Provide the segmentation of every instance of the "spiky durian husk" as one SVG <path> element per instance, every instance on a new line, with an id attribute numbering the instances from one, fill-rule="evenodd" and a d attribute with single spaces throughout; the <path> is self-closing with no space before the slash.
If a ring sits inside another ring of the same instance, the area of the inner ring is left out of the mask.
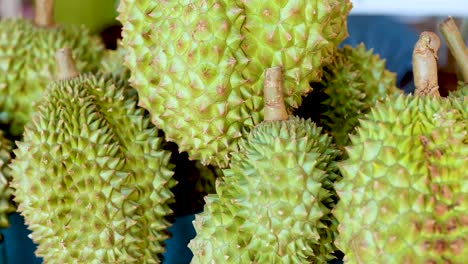
<path id="1" fill-rule="evenodd" d="M 372 49 L 368 49 L 362 43 L 354 47 L 347 45 L 339 49 L 335 58 L 332 63 L 325 68 L 323 78 L 320 84 L 324 88 L 312 87 L 321 90 L 317 92 L 323 93 L 325 98 L 322 103 L 323 111 L 320 116 L 319 124 L 328 132 L 333 136 L 334 140 L 339 147 L 346 147 L 349 143 L 349 134 L 354 132 L 359 123 L 358 118 L 367 113 L 376 102 L 394 93 L 400 92 L 396 86 L 396 74 L 385 69 L 385 60 L 380 58 Z M 310 111 L 315 111 L 315 109 L 310 109 Z"/>
<path id="2" fill-rule="evenodd" d="M 169 190 L 174 184 L 172 166 L 169 162 L 170 152 L 161 149 L 162 138 L 158 137 L 158 130 L 154 127 L 142 108 L 136 107 L 138 94 L 123 81 L 109 75 L 96 76 L 88 74 L 68 80 L 53 83 L 46 97 L 40 104 L 31 122 L 25 128 L 24 137 L 15 151 L 16 157 L 12 163 L 13 184 L 18 208 L 32 233 L 31 237 L 38 246 L 36 253 L 48 263 L 159 263 L 159 256 L 164 250 L 163 241 L 168 238 L 167 228 L 171 224 L 164 218 L 171 213 L 168 203 L 173 201 L 173 195 Z"/>
<path id="3" fill-rule="evenodd" d="M 241 135 L 263 120 L 263 73 L 266 68 L 281 65 L 284 71 L 284 96 L 288 110 L 300 106 L 302 96 L 311 90 L 309 83 L 320 79 L 323 65 L 331 62 L 336 46 L 347 36 L 346 17 L 352 5 L 348 0 L 274 1 L 230 1 L 226 0 L 194 1 L 147 1 L 121 0 L 118 19 L 123 23 L 123 45 L 128 52 L 125 63 L 132 72 L 131 83 L 139 92 L 141 106 L 149 110 L 152 115 L 152 121 L 166 133 L 166 139 L 177 143 L 182 151 L 187 151 L 190 158 L 224 168 L 229 162 L 229 152 L 237 150 L 237 141 Z"/>
<path id="4" fill-rule="evenodd" d="M 55 67 L 54 54 L 56 50 L 65 47 L 72 48 L 74 58 L 80 58 L 76 64 L 79 71 L 93 71 L 97 69 L 104 46 L 98 37 L 91 36 L 86 28 L 79 26 L 59 26 L 44 28 L 35 26 L 31 21 L 22 19 L 5 19 L 0 21 L 0 123 L 10 125 L 10 133 L 16 136 L 21 135 L 24 125 L 29 122 L 34 109 L 34 104 L 43 93 L 48 82 L 55 78 Z"/>
<path id="5" fill-rule="evenodd" d="M 239 141 L 239 152 L 233 154 L 229 169 L 223 170 L 225 176 L 217 181 L 216 189 L 217 194 L 207 195 L 204 212 L 196 216 L 194 223 L 197 236 L 188 244 L 194 255 L 192 263 L 326 263 L 334 249 L 333 242 L 336 225 L 328 207 L 323 204 L 331 195 L 323 186 L 328 177 L 334 177 L 329 170 L 330 164 L 337 154 L 330 143 L 332 138 L 321 133 L 321 129 L 309 120 L 292 117 L 286 121 L 264 122 L 256 126 L 246 138 Z"/>
<path id="6" fill-rule="evenodd" d="M 362 120 L 356 136 L 352 137 L 352 145 L 348 148 L 349 159 L 339 165 L 344 178 L 335 185 L 340 199 L 334 212 L 340 222 L 337 246 L 345 253 L 345 263 L 465 263 L 468 252 L 466 241 L 468 230 L 468 203 L 467 199 L 468 181 L 468 150 L 466 125 L 468 104 L 462 101 L 400 95 L 390 98 L 374 107 Z"/>
<path id="7" fill-rule="evenodd" d="M 13 142 L 6 138 L 3 131 L 0 131 L 0 228 L 4 228 L 9 226 L 8 214 L 15 211 L 15 207 L 11 200 L 13 191 L 10 186 L 11 175 L 9 165 L 11 158 L 11 154 L 13 147 Z"/>
<path id="8" fill-rule="evenodd" d="M 127 80 L 130 78 L 130 72 L 124 64 L 126 51 L 125 51 L 121 44 L 121 41 L 118 41 L 117 45 L 117 49 L 114 50 L 108 49 L 104 51 L 102 56 L 101 63 L 99 70 L 105 73 L 111 73 L 116 75 L 120 75 Z"/>
<path id="9" fill-rule="evenodd" d="M 468 100 L 468 83 L 463 83 L 465 82 L 460 81 L 457 86 L 457 90 L 450 92 L 449 93 L 448 97 L 452 97 L 459 98 L 463 100 Z"/>

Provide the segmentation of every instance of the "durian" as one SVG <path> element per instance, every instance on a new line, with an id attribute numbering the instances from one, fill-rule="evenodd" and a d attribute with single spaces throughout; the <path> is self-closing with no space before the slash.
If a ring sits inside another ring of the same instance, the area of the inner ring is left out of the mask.
<path id="1" fill-rule="evenodd" d="M 369 111 L 370 107 L 380 100 L 392 94 L 401 92 L 396 86 L 396 74 L 385 69 L 385 60 L 380 58 L 379 55 L 374 53 L 372 49 L 367 49 L 363 43 L 354 47 L 347 45 L 339 48 L 335 58 L 331 64 L 325 67 L 322 80 L 318 83 L 313 83 L 311 87 L 315 90 L 305 98 L 303 103 L 296 113 L 303 117 L 312 117 L 324 130 L 332 135 L 336 144 L 341 147 L 347 146 L 349 142 L 349 134 L 353 134 L 358 124 L 358 118 Z"/>
<path id="2" fill-rule="evenodd" d="M 203 212 L 197 215 L 194 221 L 196 237 L 188 244 L 194 255 L 192 263 L 323 263 L 334 258 L 332 254 L 334 250 L 333 241 L 335 234 L 336 222 L 330 212 L 330 208 L 323 203 L 332 195 L 323 186 L 325 181 L 331 176 L 330 167 L 338 152 L 331 144 L 331 137 L 321 132 L 321 129 L 309 120 L 287 115 L 281 93 L 281 88 L 273 91 L 270 86 L 265 85 L 266 103 L 265 121 L 259 124 L 245 137 L 239 141 L 239 152 L 233 153 L 229 169 L 223 169 L 224 177 L 218 179 L 216 186 L 216 194 L 209 194 L 206 198 L 206 204 Z M 266 72 L 276 79 L 277 67 Z M 265 77 L 266 83 L 271 78 Z M 275 113 L 270 114 L 272 109 Z"/>
<path id="3" fill-rule="evenodd" d="M 87 28 L 80 26 L 64 26 L 54 25 L 52 18 L 52 8 L 48 5 L 53 5 L 53 1 L 36 0 L 36 16 L 34 21 L 21 18 L 12 18 L 0 20 L 0 123 L 10 126 L 9 133 L 15 136 L 21 135 L 24 125 L 28 123 L 34 110 L 34 104 L 43 93 L 48 81 L 53 77 L 55 72 L 54 51 L 64 46 L 72 47 L 74 56 L 81 59 L 75 63 L 80 71 L 92 71 L 97 69 L 104 46 L 99 38 L 90 34 Z"/>
<path id="4" fill-rule="evenodd" d="M 163 241 L 168 238 L 167 228 L 171 225 L 166 217 L 172 213 L 168 204 L 174 200 L 170 190 L 174 185 L 172 166 L 169 162 L 170 152 L 161 149 L 162 138 L 158 136 L 158 131 L 151 123 L 145 110 L 137 107 L 137 95 L 125 80 L 113 75 L 83 73 L 79 75 L 72 65 L 69 49 L 57 51 L 57 60 L 60 78 L 49 86 L 47 94 L 40 102 L 31 122 L 26 126 L 23 138 L 14 151 L 16 156 L 11 165 L 15 200 L 19 204 L 18 209 L 32 233 L 31 238 L 38 246 L 36 253 L 47 263 L 160 263 L 160 257 L 164 249 Z"/>
<path id="5" fill-rule="evenodd" d="M 0 131 L 0 228 L 4 228 L 9 227 L 8 214 L 15 211 L 15 207 L 12 201 L 12 195 L 13 191 L 10 186 L 11 175 L 9 165 L 11 158 L 11 153 L 14 145 L 12 141 L 6 138 L 3 131 Z"/>
<path id="6" fill-rule="evenodd" d="M 466 198 L 468 194 L 468 144 L 467 140 L 468 101 L 455 98 L 441 98 L 438 93 L 436 55 L 440 42 L 434 33 L 423 32 L 414 50 L 413 61 L 416 89 L 415 94 L 389 96 L 385 101 L 377 103 L 370 112 L 362 117 L 356 135 L 351 137 L 351 146 L 347 148 L 348 159 L 339 164 L 344 179 L 335 184 L 340 200 L 333 212 L 339 221 L 339 236 L 336 243 L 345 255 L 344 263 L 466 263 L 468 248 L 466 244 L 468 236 L 468 202 Z"/>
<path id="7" fill-rule="evenodd" d="M 226 167 L 229 161 L 228 153 L 237 149 L 237 140 L 262 120 L 264 103 L 262 95 L 263 72 L 265 68 L 282 65 L 284 72 L 284 89 L 283 93 L 288 111 L 300 105 L 302 96 L 311 91 L 309 82 L 320 80 L 324 64 L 330 63 L 337 46 L 347 35 L 346 18 L 351 8 L 351 2 L 347 0 L 277 1 L 229 1 L 225 0 L 195 1 L 149 1 L 121 0 L 118 8 L 119 14 L 118 18 L 123 24 L 123 46 L 127 50 L 126 63 L 132 74 L 130 82 L 139 92 L 139 104 L 150 111 L 152 121 L 166 133 L 166 140 L 176 142 L 181 151 L 187 151 L 191 159 L 200 160 L 204 164 Z"/>
<path id="8" fill-rule="evenodd" d="M 179 183 L 175 187 L 171 189 L 175 197 L 175 202 L 170 204 L 175 216 L 181 216 L 198 212 L 202 209 L 204 204 L 203 197 L 209 193 L 215 193 L 215 188 L 214 186 L 216 178 L 222 175 L 220 169 L 214 166 L 203 166 L 199 160 L 189 160 L 186 152 L 179 152 L 178 147 L 175 143 L 164 141 L 162 144 L 162 148 L 171 152 L 171 163 L 175 165 L 173 178 Z M 130 77 L 130 72 L 123 64 L 125 55 L 125 51 L 121 44 L 121 41 L 118 41 L 116 50 L 109 49 L 104 52 L 101 63 L 100 71 L 106 73 L 110 73 L 115 75 L 119 75 L 127 81 Z M 159 130 L 160 135 L 164 136 L 163 130 Z"/>
<path id="9" fill-rule="evenodd" d="M 450 91 L 448 97 L 458 98 L 464 100 L 468 100 L 468 83 L 465 83 L 461 81 L 459 83 L 458 81 L 457 89 L 454 91 Z"/>
<path id="10" fill-rule="evenodd" d="M 125 51 L 121 44 L 121 40 L 117 42 L 117 47 L 115 50 L 109 49 L 105 50 L 103 53 L 100 66 L 99 71 L 120 75 L 127 80 L 130 78 L 130 71 L 126 68 L 124 64 L 125 56 Z"/>

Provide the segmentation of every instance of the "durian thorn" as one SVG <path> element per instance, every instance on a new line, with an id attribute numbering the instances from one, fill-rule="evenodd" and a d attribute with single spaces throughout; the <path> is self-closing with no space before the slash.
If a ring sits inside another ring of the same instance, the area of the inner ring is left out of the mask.
<path id="1" fill-rule="evenodd" d="M 460 31 L 452 17 L 448 17 L 438 25 L 441 34 L 445 41 L 447 45 L 449 50 L 454 57 L 457 64 L 460 70 L 465 83 L 468 83 L 468 47 L 466 46 Z"/>
<path id="2" fill-rule="evenodd" d="M 264 98 L 265 102 L 264 117 L 264 121 L 287 120 L 288 118 L 288 114 L 286 110 L 285 105 L 283 94 L 283 82 L 282 67 L 278 66 L 266 69 L 264 77 Z"/>
<path id="3" fill-rule="evenodd" d="M 70 79 L 75 77 L 79 75 L 79 73 L 76 67 L 75 62 L 73 58 L 71 49 L 69 48 L 63 48 L 58 50 L 55 54 L 55 58 L 57 69 L 57 78 L 60 80 Z"/>
<path id="4" fill-rule="evenodd" d="M 438 82 L 438 76 L 437 53 L 440 46 L 440 39 L 434 32 L 425 31 L 420 34 L 419 38 L 414 47 L 412 59 L 415 88 L 415 95 L 422 96 L 440 96 Z"/>
<path id="5" fill-rule="evenodd" d="M 54 0 L 36 0 L 34 8 L 35 12 L 34 21 L 35 25 L 41 27 L 48 27 L 53 26 L 55 22 L 54 19 Z"/>

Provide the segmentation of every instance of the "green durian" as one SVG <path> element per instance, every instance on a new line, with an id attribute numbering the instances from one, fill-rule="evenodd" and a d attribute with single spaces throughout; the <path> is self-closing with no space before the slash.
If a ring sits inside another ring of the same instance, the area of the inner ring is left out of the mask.
<path id="1" fill-rule="evenodd" d="M 468 100 L 468 99 L 465 98 L 468 98 L 468 83 L 467 83 L 460 81 L 459 83 L 458 81 L 457 89 L 454 91 L 449 92 L 449 93 L 448 97 L 452 97 L 459 98 L 464 100 Z"/>
<path id="2" fill-rule="evenodd" d="M 165 132 L 167 140 L 174 142 L 194 160 L 199 160 L 204 164 L 226 167 L 229 162 L 229 152 L 237 150 L 237 141 L 241 136 L 263 120 L 262 76 L 265 68 L 282 65 L 285 72 L 284 96 L 288 111 L 301 105 L 301 97 L 311 91 L 309 82 L 321 79 L 323 65 L 330 63 L 337 46 L 348 35 L 346 18 L 351 8 L 351 2 L 347 0 L 277 1 L 230 1 L 224 0 L 196 1 L 149 1 L 121 0 L 118 8 L 119 14 L 118 18 L 123 24 L 123 46 L 128 52 L 125 63 L 131 72 L 131 83 L 139 92 L 139 105 L 149 110 L 153 122 Z"/>
<path id="3" fill-rule="evenodd" d="M 178 147 L 174 142 L 162 142 L 162 148 L 171 152 L 171 163 L 175 165 L 173 178 L 179 183 L 175 187 L 171 189 L 175 196 L 175 202 L 171 204 L 171 208 L 176 216 L 191 214 L 195 212 L 199 212 L 203 207 L 204 203 L 203 197 L 209 193 L 215 193 L 215 180 L 222 175 L 220 169 L 214 166 L 203 166 L 200 161 L 194 160 L 188 160 L 187 153 L 178 151 Z M 130 72 L 123 64 L 125 51 L 119 40 L 116 50 L 105 50 L 101 63 L 100 71 L 113 74 L 118 75 L 127 80 L 130 78 Z M 159 130 L 159 135 L 164 136 L 163 131 Z"/>
<path id="4" fill-rule="evenodd" d="M 324 263 L 333 258 L 333 240 L 336 233 L 336 221 L 330 213 L 330 208 L 324 204 L 332 194 L 324 186 L 329 177 L 333 177 L 330 166 L 338 153 L 331 144 L 331 137 L 325 134 L 312 121 L 286 115 L 286 119 L 269 118 L 252 129 L 248 135 L 239 140 L 239 151 L 232 154 L 232 159 L 229 168 L 223 169 L 224 176 L 218 179 L 216 185 L 216 194 L 209 194 L 206 198 L 206 204 L 203 212 L 197 215 L 194 224 L 197 236 L 188 244 L 194 255 L 191 263 Z"/>
<path id="5" fill-rule="evenodd" d="M 380 58 L 379 55 L 374 53 L 373 49 L 367 49 L 363 43 L 354 47 L 347 45 L 340 47 L 333 62 L 325 67 L 322 81 L 312 84 L 314 91 L 306 97 L 303 104 L 295 113 L 303 117 L 310 117 L 332 135 L 335 143 L 342 148 L 349 144 L 349 134 L 354 133 L 359 122 L 358 119 L 369 111 L 372 106 L 378 101 L 383 99 L 392 94 L 402 93 L 396 86 L 396 74 L 387 70 L 385 64 L 385 60 Z"/>
<path id="6" fill-rule="evenodd" d="M 468 216 L 468 141 L 468 101 L 455 98 L 442 98 L 438 96 L 437 83 L 437 66 L 432 54 L 437 51 L 436 38 L 423 33 L 415 48 L 413 64 L 418 66 L 414 69 L 416 90 L 414 95 L 393 95 L 375 105 L 370 112 L 362 117 L 356 135 L 351 137 L 351 144 L 347 149 L 348 159 L 338 164 L 344 178 L 335 184 L 340 200 L 333 212 L 340 223 L 338 228 L 339 234 L 336 243 L 345 255 L 344 263 L 466 263 L 468 228 L 467 222 Z M 425 64 L 430 65 L 422 70 L 418 68 Z M 424 90 L 420 90 L 420 85 L 428 85 Z"/>
<path id="7" fill-rule="evenodd" d="M 454 107 L 460 111 L 464 116 L 463 118 L 468 121 L 468 108 L 467 110 L 466 105 L 468 102 L 468 84 L 460 81 L 457 86 L 457 90 L 453 91 L 448 94 L 448 98 L 460 101 L 460 103 L 455 104 L 454 102 L 453 106 Z M 465 122 L 465 130 L 468 131 L 468 122 Z M 464 141 L 465 144 L 468 144 L 468 136 L 467 136 Z"/>
<path id="8" fill-rule="evenodd" d="M 9 227 L 8 214 L 15 211 L 15 206 L 12 201 L 12 195 L 13 191 L 10 186 L 11 175 L 9 165 L 11 158 L 11 154 L 14 145 L 12 141 L 6 138 L 3 131 L 0 131 L 0 228 L 4 228 Z"/>
<path id="9" fill-rule="evenodd" d="M 10 127 L 8 132 L 15 136 L 21 135 L 24 125 L 29 122 L 34 109 L 35 102 L 41 97 L 48 82 L 53 78 L 55 72 L 54 51 L 66 45 L 73 49 L 73 55 L 81 59 L 75 63 L 79 71 L 93 71 L 97 69 L 104 46 L 98 36 L 91 35 L 86 27 L 80 26 L 68 26 L 52 25 L 52 20 L 44 25 L 23 18 L 1 19 L 0 22 L 0 123 L 6 124 Z M 44 8 L 40 4 L 48 1 L 36 1 L 37 8 Z"/>
<path id="10" fill-rule="evenodd" d="M 468 254 L 468 248 L 465 244 L 468 231 L 466 223 L 468 208 L 467 198 L 468 182 L 468 149 L 466 128 L 468 103 L 454 100 L 448 101 L 437 99 L 401 95 L 396 98 L 392 97 L 373 108 L 371 112 L 363 117 L 357 135 L 352 138 L 352 143 L 347 152 L 350 158 L 339 165 L 344 178 L 335 185 L 340 198 L 334 213 L 340 222 L 337 246 L 345 253 L 345 263 L 445 263 L 464 263 Z M 454 103 L 463 105 L 464 112 L 455 110 Z"/>
<path id="11" fill-rule="evenodd" d="M 118 75 L 122 75 L 127 81 L 130 77 L 130 71 L 126 68 L 124 64 L 125 58 L 125 51 L 122 46 L 120 41 L 117 42 L 117 48 L 114 50 L 110 49 L 104 50 L 99 71 L 106 72 Z"/>
<path id="12" fill-rule="evenodd" d="M 46 96 L 40 101 L 31 121 L 25 128 L 24 136 L 14 151 L 16 156 L 11 165 L 15 200 L 18 204 L 18 211 L 23 215 L 28 228 L 32 231 L 31 238 L 38 246 L 36 253 L 47 263 L 160 263 L 160 257 L 164 250 L 164 242 L 169 236 L 167 229 L 171 223 L 165 218 L 171 214 L 169 206 L 174 197 L 170 190 L 175 185 L 169 151 L 161 150 L 162 138 L 158 136 L 158 130 L 151 123 L 144 109 L 137 107 L 137 93 L 118 75 L 85 73 L 77 76 L 70 66 L 61 79 L 50 84 Z"/>

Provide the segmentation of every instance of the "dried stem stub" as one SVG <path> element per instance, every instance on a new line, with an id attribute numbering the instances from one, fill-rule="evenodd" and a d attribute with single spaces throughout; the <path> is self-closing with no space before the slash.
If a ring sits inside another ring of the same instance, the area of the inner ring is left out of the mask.
<path id="1" fill-rule="evenodd" d="M 468 49 L 464 42 L 463 38 L 455 22 L 452 17 L 449 17 L 439 24 L 439 29 L 450 51 L 454 57 L 458 66 L 460 70 L 465 83 L 468 83 Z"/>
<path id="2" fill-rule="evenodd" d="M 37 26 L 42 27 L 49 27 L 54 25 L 55 24 L 54 15 L 54 0 L 36 0 L 35 2 L 35 6 L 34 10 L 35 10 L 34 22 Z"/>
<path id="3" fill-rule="evenodd" d="M 415 88 L 415 95 L 422 96 L 440 96 L 438 82 L 438 76 L 437 53 L 440 46 L 440 39 L 435 33 L 426 31 L 420 34 L 419 39 L 416 43 L 413 51 L 413 55 L 412 59 Z"/>
<path id="4" fill-rule="evenodd" d="M 73 78 L 79 75 L 79 73 L 76 67 L 75 62 L 73 58 L 72 53 L 70 48 L 62 48 L 55 53 L 55 58 L 57 69 L 57 78 L 60 80 L 64 80 Z"/>
<path id="5" fill-rule="evenodd" d="M 283 82 L 282 67 L 279 66 L 275 67 L 269 68 L 265 70 L 264 89 L 264 96 L 265 102 L 264 117 L 264 121 L 287 120 L 288 116 L 285 105 L 283 94 Z"/>

